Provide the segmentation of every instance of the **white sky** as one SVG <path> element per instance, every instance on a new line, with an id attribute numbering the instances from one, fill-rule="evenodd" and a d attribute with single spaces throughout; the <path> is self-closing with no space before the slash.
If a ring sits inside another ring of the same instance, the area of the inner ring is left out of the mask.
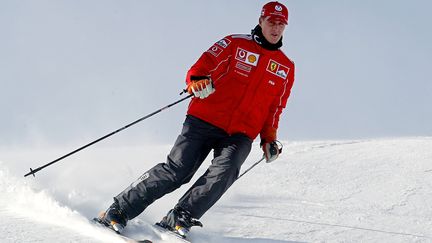
<path id="1" fill-rule="evenodd" d="M 18 1 L 0 0 L 0 146 L 42 143 L 80 145 L 102 136 L 180 98 L 186 71 L 207 48 L 224 36 L 234 33 L 248 33 L 257 23 L 261 7 L 266 1 L 235 0 L 204 1 L 200 0 L 164 1 L 41 0 L 37 1 L 26 0 Z M 283 51 L 296 62 L 296 81 L 280 124 L 279 138 L 285 140 L 358 138 L 398 136 L 432 136 L 432 86 L 430 77 L 432 49 L 430 1 L 371 1 L 298 1 L 282 1 L 290 10 L 289 25 L 285 31 Z M 188 102 L 184 102 L 111 138 L 104 143 L 173 142 L 180 130 Z"/>

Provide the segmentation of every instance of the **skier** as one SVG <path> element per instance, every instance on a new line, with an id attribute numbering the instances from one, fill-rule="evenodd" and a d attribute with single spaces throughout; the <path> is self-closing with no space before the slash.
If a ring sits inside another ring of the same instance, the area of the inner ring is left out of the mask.
<path id="1" fill-rule="evenodd" d="M 294 64 L 281 50 L 283 33 L 288 22 L 288 9 L 280 2 L 269 2 L 263 6 L 258 25 L 253 29 L 251 35 L 241 34 L 228 35 L 206 50 L 188 72 L 186 77 L 187 91 L 194 96 L 190 102 L 183 128 L 167 158 L 167 162 L 158 164 L 146 172 L 122 192 L 114 198 L 114 203 L 96 219 L 119 233 L 126 226 L 127 222 L 140 214 L 157 199 L 189 182 L 212 149 L 214 157 L 208 169 L 191 187 L 161 221 L 159 225 L 185 237 L 192 226 L 203 226 L 198 220 L 210 209 L 238 177 L 241 166 L 249 154 L 253 140 L 260 134 L 262 150 L 267 161 L 275 160 L 280 153 L 276 142 L 279 119 L 283 108 L 285 108 L 294 80 Z"/>

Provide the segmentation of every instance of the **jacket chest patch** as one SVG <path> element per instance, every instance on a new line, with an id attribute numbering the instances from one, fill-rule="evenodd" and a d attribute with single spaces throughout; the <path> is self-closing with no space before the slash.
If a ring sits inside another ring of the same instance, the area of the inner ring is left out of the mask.
<path id="1" fill-rule="evenodd" d="M 257 65 L 259 58 L 259 54 L 258 54 L 251 52 L 250 52 L 239 47 L 238 46 L 236 53 L 235 59 L 241 62 L 248 64 L 248 65 L 257 66 Z"/>
<path id="2" fill-rule="evenodd" d="M 271 59 L 270 59 L 266 70 L 271 73 L 281 78 L 286 79 L 290 68 L 287 67 Z"/>

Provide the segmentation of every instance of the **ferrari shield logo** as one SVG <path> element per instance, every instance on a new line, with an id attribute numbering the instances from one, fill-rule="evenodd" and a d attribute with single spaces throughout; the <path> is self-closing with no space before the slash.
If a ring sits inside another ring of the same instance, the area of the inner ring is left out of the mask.
<path id="1" fill-rule="evenodd" d="M 289 71 L 290 69 L 287 67 L 281 64 L 280 64 L 273 60 L 270 60 L 266 70 L 275 75 L 284 79 L 286 79 Z"/>
<path id="2" fill-rule="evenodd" d="M 277 68 L 277 63 L 273 62 L 271 62 L 270 65 L 270 70 L 271 72 L 275 72 Z"/>

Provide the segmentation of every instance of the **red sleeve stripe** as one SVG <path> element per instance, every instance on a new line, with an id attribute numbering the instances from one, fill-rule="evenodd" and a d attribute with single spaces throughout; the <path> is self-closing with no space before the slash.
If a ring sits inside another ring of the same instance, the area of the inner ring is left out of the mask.
<path id="1" fill-rule="evenodd" d="M 214 72 L 222 63 L 228 61 L 232 55 L 230 55 L 224 60 L 223 60 L 220 62 L 219 63 L 214 69 L 210 71 L 210 73 Z M 212 80 L 215 82 L 222 78 L 224 76 L 228 73 L 230 68 L 229 67 L 228 65 L 226 72 L 221 75 L 218 75 L 220 76 L 215 78 L 217 79 Z"/>
<path id="2" fill-rule="evenodd" d="M 229 60 L 229 58 L 233 55 L 229 55 L 227 58 L 219 62 L 217 66 L 213 69 L 209 71 L 211 73 L 215 71 L 222 63 Z"/>

